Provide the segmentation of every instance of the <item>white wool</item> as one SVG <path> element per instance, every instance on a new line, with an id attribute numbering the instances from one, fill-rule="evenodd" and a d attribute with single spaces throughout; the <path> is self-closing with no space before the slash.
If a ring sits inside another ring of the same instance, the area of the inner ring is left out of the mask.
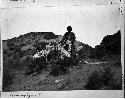
<path id="1" fill-rule="evenodd" d="M 70 53 L 68 52 L 62 47 L 61 49 L 61 53 L 67 55 L 65 56 L 70 57 Z"/>
<path id="2" fill-rule="evenodd" d="M 54 49 L 62 51 L 61 52 L 61 58 L 63 58 L 65 56 L 70 57 L 71 56 L 70 53 L 71 52 L 69 52 L 64 49 L 64 47 L 59 44 L 57 44 L 57 46 L 52 45 L 48 44 L 50 45 L 46 45 L 46 50 L 43 50 L 37 53 L 32 57 L 35 58 L 41 58 L 39 57 L 44 56 L 46 59 L 47 61 L 47 56 L 51 50 L 55 50 Z M 66 42 L 69 44 L 69 51 L 71 50 L 71 42 L 69 41 Z"/>

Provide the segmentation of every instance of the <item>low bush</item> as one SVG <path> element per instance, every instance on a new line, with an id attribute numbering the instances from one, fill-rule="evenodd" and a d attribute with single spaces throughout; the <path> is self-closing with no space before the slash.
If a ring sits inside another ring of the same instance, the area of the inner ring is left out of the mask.
<path id="1" fill-rule="evenodd" d="M 73 62 L 72 58 L 66 57 L 62 60 L 63 59 L 59 59 L 55 62 L 57 63 L 52 64 L 51 69 L 52 67 L 50 74 L 51 75 L 56 76 L 68 73 L 69 72 L 69 68 L 73 66 Z"/>
<path id="2" fill-rule="evenodd" d="M 28 65 L 27 63 L 26 74 L 31 74 L 35 72 L 39 73 L 42 72 L 42 71 L 47 69 L 48 63 L 46 61 L 45 57 L 39 57 L 41 58 L 37 58 L 31 61 L 30 60 Z"/>
<path id="3" fill-rule="evenodd" d="M 111 68 L 109 67 L 107 67 L 103 70 L 105 71 L 96 71 L 92 73 L 89 77 L 86 85 L 85 86 L 86 89 L 91 90 L 98 90 L 102 89 L 107 90 L 105 89 L 112 90 L 117 90 L 122 89 L 122 79 L 120 77 L 116 77 L 115 74 L 115 72 L 112 72 Z"/>
<path id="4" fill-rule="evenodd" d="M 87 84 L 86 83 L 85 88 L 87 88 L 89 90 L 95 90 L 100 89 L 103 85 L 103 81 L 101 72 L 97 71 L 96 71 L 92 73 L 88 79 Z"/>

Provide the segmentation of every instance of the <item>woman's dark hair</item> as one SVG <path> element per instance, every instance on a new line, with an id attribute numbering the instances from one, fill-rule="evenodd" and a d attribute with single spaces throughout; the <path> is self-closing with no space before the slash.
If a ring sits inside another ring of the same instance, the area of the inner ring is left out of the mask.
<path id="1" fill-rule="evenodd" d="M 68 26 L 67 29 L 68 31 L 72 31 L 72 27 L 70 26 Z"/>

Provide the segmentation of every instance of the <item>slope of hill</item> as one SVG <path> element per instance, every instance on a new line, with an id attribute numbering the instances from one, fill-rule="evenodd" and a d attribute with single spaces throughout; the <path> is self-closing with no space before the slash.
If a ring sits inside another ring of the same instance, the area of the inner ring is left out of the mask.
<path id="1" fill-rule="evenodd" d="M 118 32 L 113 35 L 109 35 L 105 37 L 104 38 L 102 41 L 100 45 L 104 47 L 105 48 L 104 51 L 105 49 L 105 54 L 109 54 L 120 55 L 121 53 L 121 31 L 119 30 Z"/>
<path id="2" fill-rule="evenodd" d="M 109 35 L 105 36 L 100 44 L 100 45 L 95 46 L 95 48 L 93 48 L 93 54 L 90 56 L 98 59 L 101 58 L 108 56 L 108 57 L 113 55 L 120 56 L 121 54 L 121 31 L 119 30 L 118 32 L 112 35 Z"/>
<path id="3" fill-rule="evenodd" d="M 32 32 L 22 35 L 18 36 L 20 37 L 15 37 L 11 39 L 8 39 L 7 42 L 14 43 L 17 45 L 25 44 L 30 43 L 37 41 L 39 41 L 41 39 L 48 39 L 46 40 L 50 39 L 54 39 L 58 37 L 57 35 L 56 35 L 52 32 Z"/>
<path id="4" fill-rule="evenodd" d="M 110 63 L 102 64 L 86 64 L 83 62 L 89 58 L 90 63 L 91 61 L 91 57 L 94 56 L 99 56 L 97 52 L 103 53 L 102 50 L 97 47 L 95 49 L 88 45 L 78 41 L 75 41 L 75 46 L 78 50 L 78 54 L 80 58 L 78 64 L 76 65 L 70 66 L 72 67 L 68 69 L 69 72 L 63 75 L 53 76 L 48 74 L 55 68 L 55 72 L 59 72 L 60 71 L 58 67 L 54 62 L 55 61 L 49 62 L 44 61 L 41 59 L 35 61 L 37 61 L 33 66 L 33 63 L 32 56 L 38 51 L 45 49 L 45 45 L 49 43 L 50 42 L 58 42 L 63 37 L 60 35 L 55 35 L 54 33 L 50 32 L 32 32 L 27 34 L 16 37 L 12 39 L 2 41 L 3 51 L 3 86 L 2 84 L 3 91 L 27 91 L 31 90 L 31 91 L 52 90 L 75 90 L 96 89 L 121 89 L 121 68 L 119 64 Z M 35 66 L 38 67 L 37 70 L 39 73 L 38 75 L 34 75 L 33 73 L 30 75 L 25 75 L 26 69 L 30 66 L 36 70 Z M 62 67 L 68 66 L 72 64 L 69 64 L 74 60 L 70 59 L 67 61 L 62 61 Z M 105 37 L 99 46 L 106 46 L 108 45 L 104 42 L 111 38 L 109 38 Z M 119 38 L 117 40 L 113 39 L 109 45 L 114 46 Z M 101 81 L 97 82 L 94 80 L 98 79 L 102 80 Z M 110 74 L 107 78 L 106 73 Z M 110 47 L 113 49 L 110 50 L 114 50 L 114 47 Z M 90 75 L 95 75 L 97 76 L 94 77 Z M 102 81 L 103 76 L 105 81 Z M 96 72 L 99 73 L 96 75 Z M 107 72 L 107 68 L 109 69 Z M 109 49 L 106 50 L 109 51 Z M 114 36 L 117 37 L 119 36 Z M 100 78 L 95 78 L 98 77 Z M 96 87 L 91 87 L 94 86 Z M 118 87 L 113 87 L 116 86 Z"/>
<path id="5" fill-rule="evenodd" d="M 5 40 L 3 40 L 3 46 L 4 52 L 10 51 L 14 52 L 13 51 L 15 52 L 16 50 L 19 51 L 19 50 L 25 52 L 25 51 L 30 52 L 30 51 L 33 52 L 32 55 L 36 53 L 36 50 L 40 51 L 41 50 L 45 49 L 45 45 L 49 43 L 50 42 L 59 42 L 62 38 L 62 36 L 60 35 L 56 35 L 52 32 L 32 32 L 22 35 L 18 36 L 20 37 L 15 37 L 11 39 Z M 81 50 L 82 49 L 82 51 L 80 51 L 80 53 L 83 52 L 87 54 L 86 56 L 86 58 L 89 52 L 88 51 L 90 50 L 87 50 L 92 48 L 90 46 L 79 41 L 75 41 L 75 45 L 76 49 L 79 48 L 78 50 Z M 83 57 L 85 55 L 82 55 L 82 59 Z M 29 55 L 28 53 L 27 55 Z"/>

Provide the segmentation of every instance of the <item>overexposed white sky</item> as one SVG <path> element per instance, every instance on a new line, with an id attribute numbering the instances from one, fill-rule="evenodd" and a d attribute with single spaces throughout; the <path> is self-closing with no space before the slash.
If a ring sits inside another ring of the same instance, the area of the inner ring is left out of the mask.
<path id="1" fill-rule="evenodd" d="M 76 36 L 76 38 L 77 40 L 82 42 L 88 44 L 93 47 L 99 44 L 102 40 L 104 36 L 113 34 L 117 32 L 120 28 L 120 13 L 119 9 L 120 5 L 118 4 L 112 4 L 107 5 L 95 5 L 89 6 L 91 5 L 86 6 L 82 5 L 78 6 L 52 6 L 32 7 L 28 7 L 4 9 L 2 15 L 3 13 L 3 26 L 2 39 L 6 39 L 14 37 L 19 37 L 17 36 L 22 35 L 31 32 L 54 32 L 55 34 L 62 35 L 66 32 L 66 27 L 69 25 L 71 25 Z"/>

